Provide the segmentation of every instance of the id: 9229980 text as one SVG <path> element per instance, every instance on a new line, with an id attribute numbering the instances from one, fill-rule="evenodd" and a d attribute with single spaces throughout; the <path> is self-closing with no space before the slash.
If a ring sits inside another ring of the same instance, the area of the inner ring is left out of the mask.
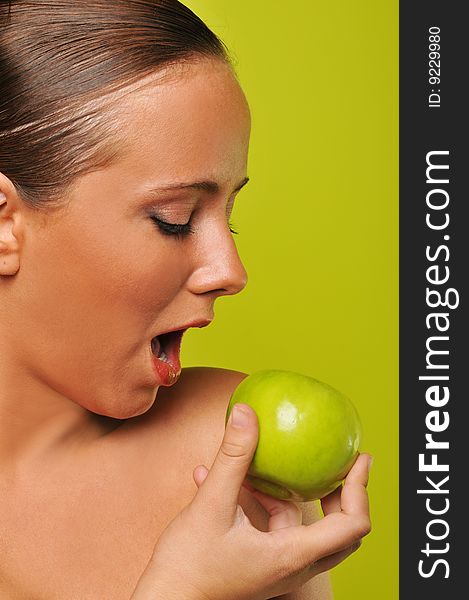
<path id="1" fill-rule="evenodd" d="M 428 82 L 430 86 L 430 90 L 428 98 L 428 106 L 431 108 L 436 108 L 440 107 L 441 103 L 440 84 L 441 80 L 440 73 L 440 60 L 441 56 L 440 51 L 441 46 L 440 45 L 440 28 L 436 26 L 433 26 L 428 29 Z"/>

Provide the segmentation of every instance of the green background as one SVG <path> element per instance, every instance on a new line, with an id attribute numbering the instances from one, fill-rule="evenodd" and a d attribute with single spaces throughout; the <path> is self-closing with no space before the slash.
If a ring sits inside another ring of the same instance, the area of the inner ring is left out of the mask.
<path id="1" fill-rule="evenodd" d="M 240 234 L 235 240 L 249 275 L 248 287 L 238 296 L 217 300 L 216 319 L 208 329 L 189 331 L 183 345 L 183 366 L 206 365 L 251 372 L 264 368 L 281 368 L 308 374 L 333 385 L 351 398 L 360 413 L 364 428 L 363 449 L 375 456 L 369 487 L 373 529 L 358 552 L 330 572 L 336 600 L 398 599 L 398 0 L 312 1 L 192 0 L 186 2 L 227 44 L 235 58 L 239 78 L 251 106 L 253 125 L 249 164 L 250 184 L 237 198 L 232 220 Z"/>

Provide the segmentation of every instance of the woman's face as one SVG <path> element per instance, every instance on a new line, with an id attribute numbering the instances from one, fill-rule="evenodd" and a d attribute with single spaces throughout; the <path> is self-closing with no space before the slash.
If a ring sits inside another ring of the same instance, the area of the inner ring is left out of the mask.
<path id="1" fill-rule="evenodd" d="M 155 357 L 151 349 L 151 338 L 167 332 L 207 324 L 213 317 L 213 305 L 218 296 L 239 293 L 246 284 L 246 273 L 238 256 L 228 222 L 237 191 L 246 181 L 250 118 L 245 98 L 229 67 L 216 60 L 202 60 L 175 71 L 174 76 L 132 94 L 122 101 L 122 137 L 126 146 L 125 159 L 104 170 L 92 172 L 77 180 L 67 209 L 45 220 L 31 215 L 27 218 L 20 272 L 24 307 L 20 351 L 31 372 L 52 389 L 93 412 L 122 419 L 144 413 L 153 404 L 157 387 L 174 383 L 179 373 L 178 346 L 180 336 L 165 336 L 154 344 Z"/>

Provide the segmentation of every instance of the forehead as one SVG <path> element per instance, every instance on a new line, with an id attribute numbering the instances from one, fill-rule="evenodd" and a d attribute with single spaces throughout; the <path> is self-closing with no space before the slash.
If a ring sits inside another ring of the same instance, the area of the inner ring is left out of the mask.
<path id="1" fill-rule="evenodd" d="M 121 102 L 116 115 L 126 148 L 121 167 L 131 169 L 136 175 L 157 177 L 170 175 L 176 178 L 186 179 L 192 175 L 197 179 L 202 175 L 208 178 L 229 179 L 235 170 L 237 176 L 246 170 L 247 155 L 250 131 L 250 113 L 245 97 L 229 66 L 219 60 L 205 59 L 175 67 L 169 72 L 131 93 Z"/>

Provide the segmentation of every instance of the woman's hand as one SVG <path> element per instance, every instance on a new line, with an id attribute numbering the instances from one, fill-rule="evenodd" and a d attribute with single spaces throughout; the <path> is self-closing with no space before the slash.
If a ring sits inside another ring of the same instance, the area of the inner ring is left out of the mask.
<path id="1" fill-rule="evenodd" d="M 307 526 L 301 524 L 301 511 L 295 503 L 274 499 L 245 485 L 270 514 L 269 531 L 265 533 L 254 528 L 238 503 L 238 496 L 254 454 L 258 438 L 258 423 L 254 410 L 242 403 L 233 409 L 227 425 L 222 444 L 210 471 L 205 466 L 198 466 L 192 474 L 199 489 L 192 501 L 168 526 L 159 538 L 149 563 L 130 600 L 265 600 L 297 589 L 314 576 L 335 566 L 359 547 L 361 538 L 370 532 L 370 520 L 366 488 L 371 457 L 365 454 L 360 455 L 348 475 L 343 486 L 322 500 L 324 519 Z"/>

